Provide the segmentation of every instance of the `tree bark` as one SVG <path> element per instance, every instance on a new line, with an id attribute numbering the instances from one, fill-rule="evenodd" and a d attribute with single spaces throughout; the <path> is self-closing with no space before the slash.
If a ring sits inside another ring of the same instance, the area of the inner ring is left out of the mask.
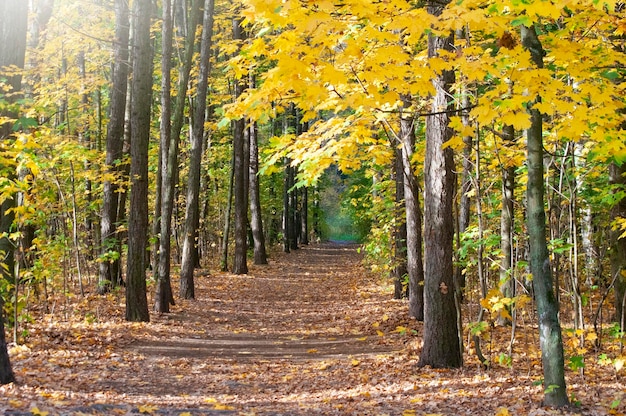
<path id="1" fill-rule="evenodd" d="M 254 242 L 254 264 L 267 264 L 267 257 L 263 227 L 261 206 L 260 197 L 260 188 L 258 170 L 259 172 L 258 147 L 258 132 L 256 122 L 249 126 L 250 132 L 249 140 L 250 148 L 249 190 L 250 198 L 250 215 L 251 219 L 250 224 Z"/>
<path id="2" fill-rule="evenodd" d="M 402 155 L 402 150 L 393 143 L 394 151 L 395 204 L 394 215 L 395 224 L 393 232 L 394 236 L 394 267 L 392 271 L 394 282 L 394 299 L 401 299 L 405 297 L 404 282 L 404 278 L 408 275 L 407 266 L 407 246 L 406 242 L 407 238 L 406 211 L 404 199 L 404 165 Z"/>
<path id="3" fill-rule="evenodd" d="M 420 366 L 443 367 L 458 367 L 462 366 L 461 343 L 458 335 L 453 272 L 453 238 L 454 234 L 453 201 L 455 182 L 453 152 L 451 148 L 442 146 L 452 137 L 452 131 L 449 126 L 449 114 L 443 110 L 453 110 L 449 104 L 450 89 L 454 79 L 454 73 L 450 71 L 444 71 L 433 80 L 436 91 L 431 108 L 434 114 L 427 116 L 426 127 L 424 238 L 424 343 L 419 363 Z M 439 50 L 453 50 L 454 36 L 440 37 L 430 34 L 428 41 L 428 57 L 437 56 Z M 429 12 L 436 15 L 440 13 L 443 6 L 429 6 Z"/>
<path id="4" fill-rule="evenodd" d="M 414 153 L 415 143 L 414 118 L 403 114 L 400 119 L 401 127 L 400 132 L 402 165 L 403 169 L 404 200 L 406 220 L 406 262 L 409 281 L 409 315 L 420 321 L 424 321 L 424 269 L 422 255 L 422 233 L 421 212 L 418 195 L 419 189 L 411 162 Z"/>
<path id="5" fill-rule="evenodd" d="M 199 225 L 200 209 L 199 198 L 201 167 L 204 132 L 204 126 L 206 114 L 206 104 L 208 88 L 208 78 L 211 70 L 210 61 L 210 54 L 212 46 L 214 0 L 205 0 L 200 58 L 200 70 L 198 75 L 196 104 L 194 113 L 189 165 L 189 174 L 187 184 L 187 192 L 184 239 L 180 283 L 180 296 L 185 299 L 193 299 L 195 295 L 193 272 L 197 262 L 197 240 Z"/>
<path id="6" fill-rule="evenodd" d="M 611 243 L 610 259 L 612 276 L 615 280 L 614 287 L 614 301 L 615 315 L 612 320 L 619 322 L 623 329 L 625 320 L 626 284 L 626 276 L 624 276 L 624 270 L 626 270 L 626 238 L 619 238 L 622 232 L 619 228 L 610 231 Z M 619 165 L 612 163 L 609 167 L 609 181 L 611 185 L 615 186 L 617 185 L 622 186 L 626 185 L 626 164 Z M 610 211 L 611 220 L 618 218 L 626 218 L 626 198 L 620 198 Z"/>
<path id="7" fill-rule="evenodd" d="M 0 5 L 0 29 L 0 71 L 7 66 L 14 66 L 24 69 L 27 34 L 28 4 L 22 0 L 4 0 Z M 10 234 L 13 228 L 14 214 L 9 210 L 14 207 L 15 197 L 4 199 L 0 207 L 0 265 L 0 278 L 13 280 L 15 262 L 14 255 L 14 245 L 5 234 Z M 15 381 L 15 376 L 12 369 L 7 349 L 4 321 L 4 301 L 0 295 L 0 384 L 7 384 Z M 11 94 L 6 98 L 9 103 L 17 101 L 21 88 L 22 74 L 7 76 L 6 82 L 11 88 Z M 4 140 L 10 137 L 12 133 L 12 122 L 0 124 L 0 140 Z M 2 165 L 1 170 L 7 169 L 7 172 L 1 172 L 11 179 L 15 179 L 14 167 Z M 15 114 L 0 111 L 0 116 L 5 116 L 9 118 L 15 118 Z"/>
<path id="8" fill-rule="evenodd" d="M 159 250 L 154 250 L 156 281 L 156 289 L 154 311 L 161 313 L 169 313 L 169 306 L 174 303 L 170 279 L 171 218 L 173 195 L 168 194 L 171 189 L 170 185 L 173 180 L 172 175 L 168 176 L 168 157 L 172 133 L 171 128 L 172 105 L 171 96 L 171 59 L 173 47 L 173 27 L 172 0 L 163 0 L 162 9 L 162 46 L 161 69 L 162 76 L 161 85 L 161 107 L 159 164 L 157 175 L 157 187 L 155 207 L 154 232 L 155 236 L 160 235 L 155 243 Z M 170 201 L 167 213 L 162 207 Z"/>
<path id="9" fill-rule="evenodd" d="M 533 284 L 539 321 L 540 345 L 542 353 L 542 361 L 544 377 L 544 404 L 549 406 L 562 407 L 569 404 L 566 389 L 564 373 L 564 360 L 561 330 L 558 315 L 558 308 L 553 289 L 552 273 L 546 239 L 546 217 L 544 205 L 544 180 L 542 122 L 542 114 L 536 109 L 530 108 L 531 126 L 526 132 L 527 138 L 527 165 L 528 169 L 527 192 L 527 225 L 529 234 L 530 254 L 530 267 L 533 278 Z M 534 27 L 529 28 L 522 26 L 521 35 L 523 45 L 530 51 L 532 59 L 538 68 L 542 68 L 544 52 L 541 43 L 536 34 Z"/>
<path id="10" fill-rule="evenodd" d="M 119 195 L 117 181 L 119 180 L 118 175 L 124 170 L 120 163 L 123 155 L 124 136 L 129 67 L 129 15 L 128 2 L 124 0 L 115 0 L 116 32 L 113 46 L 114 52 L 114 59 L 112 79 L 113 84 L 110 93 L 109 121 L 106 140 L 106 157 L 105 161 L 107 170 L 114 177 L 104 181 L 103 188 L 103 199 L 101 211 L 100 231 L 101 245 L 101 257 L 99 265 L 99 281 L 98 292 L 102 294 L 122 284 L 120 269 L 120 237 L 117 232 L 118 224 Z"/>
<path id="11" fill-rule="evenodd" d="M 500 289 L 503 296 L 510 298 L 515 297 L 515 281 L 512 274 L 514 265 L 513 248 L 514 212 L 515 166 L 504 166 L 502 172 L 502 211 L 501 209 L 500 245 L 502 256 L 500 264 Z M 506 141 L 511 144 L 515 141 L 514 137 L 515 131 L 512 125 L 503 127 L 503 135 Z M 510 319 L 501 318 L 499 318 L 500 324 L 511 324 Z M 507 311 L 511 312 L 511 308 L 507 307 Z"/>
<path id="12" fill-rule="evenodd" d="M 130 209 L 128 224 L 128 246 L 126 300 L 126 321 L 149 321 L 146 287 L 146 270 L 147 264 L 146 253 L 148 238 L 148 163 L 148 152 L 150 132 L 150 115 L 152 91 L 152 45 L 150 37 L 150 29 L 152 10 L 152 4 L 150 0 L 138 0 L 134 3 L 133 12 L 134 19 L 133 32 L 133 50 L 134 54 L 133 65 L 131 118 L 131 165 L 130 176 L 131 180 Z"/>

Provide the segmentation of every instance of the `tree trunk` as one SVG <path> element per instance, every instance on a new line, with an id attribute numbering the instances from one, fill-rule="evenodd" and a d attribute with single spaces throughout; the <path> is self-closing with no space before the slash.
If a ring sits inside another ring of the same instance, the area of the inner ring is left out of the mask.
<path id="1" fill-rule="evenodd" d="M 513 268 L 514 264 L 513 249 L 514 213 L 515 166 L 504 166 L 502 173 L 502 208 L 501 212 L 500 245 L 502 256 L 500 264 L 500 288 L 501 292 L 504 297 L 511 298 L 515 296 L 515 281 L 513 275 Z M 505 126 L 503 129 L 503 136 L 508 143 L 512 144 L 515 140 L 514 136 L 515 132 L 513 126 Z M 499 317 L 500 324 L 510 324 L 511 320 Z M 511 312 L 511 308 L 507 307 L 507 311 Z"/>
<path id="2" fill-rule="evenodd" d="M 400 120 L 401 126 L 400 137 L 402 149 L 402 159 L 405 209 L 406 219 L 406 245 L 407 251 L 406 260 L 409 283 L 409 315 L 420 321 L 424 321 L 424 269 L 422 255 L 422 233 L 421 212 L 418 195 L 419 189 L 411 162 L 414 153 L 415 143 L 414 118 L 403 114 Z"/>
<path id="3" fill-rule="evenodd" d="M 542 115 L 538 110 L 530 108 L 531 126 L 527 131 L 527 164 L 528 170 L 527 193 L 527 224 L 529 236 L 530 252 L 530 264 L 539 320 L 540 345 L 542 353 L 542 361 L 544 377 L 544 404 L 549 406 L 562 407 L 569 404 L 566 389 L 564 373 L 564 360 L 561 330 L 558 315 L 558 309 L 553 289 L 552 273 L 546 239 L 546 220 L 544 204 L 544 180 L 542 122 Z M 522 44 L 530 51 L 533 60 L 538 68 L 542 68 L 544 52 L 541 44 L 533 27 L 529 28 L 522 26 L 521 31 Z"/>
<path id="4" fill-rule="evenodd" d="M 7 66 L 14 66 L 24 69 L 27 33 L 28 4 L 22 0 L 6 0 L 0 3 L 0 27 L 0 70 Z M 15 198 L 5 198 L 0 207 L 0 263 L 5 267 L 0 267 L 0 278 L 12 281 L 15 263 L 14 254 L 14 245 L 7 236 L 13 229 L 14 213 L 9 210 L 15 206 Z M 4 302 L 0 295 L 0 384 L 7 384 L 16 380 L 12 369 L 7 349 L 4 321 Z M 21 74 L 7 76 L 6 82 L 12 89 L 6 99 L 11 103 L 19 99 L 21 88 Z M 0 140 L 4 141 L 9 138 L 12 133 L 12 122 L 0 124 Z M 3 165 L 0 169 L 8 171 L 1 173 L 11 179 L 15 179 L 14 167 Z M 0 112 L 1 117 L 15 118 L 15 114 Z"/>
<path id="5" fill-rule="evenodd" d="M 431 108 L 434 114 L 427 116 L 426 125 L 424 239 L 424 342 L 419 364 L 421 366 L 429 365 L 436 368 L 447 367 L 458 367 L 462 366 L 461 343 L 458 334 L 453 271 L 453 238 L 454 234 L 453 201 L 455 182 L 453 152 L 451 148 L 442 146 L 452 137 L 452 131 L 449 127 L 449 113 L 445 110 L 451 110 L 449 103 L 450 89 L 454 79 L 454 72 L 444 71 L 433 80 L 436 91 Z M 439 37 L 431 34 L 428 40 L 428 57 L 437 56 L 439 50 L 453 50 L 454 39 L 452 34 L 448 37 Z M 442 5 L 429 6 L 429 12 L 436 15 L 441 12 Z"/>
<path id="6" fill-rule="evenodd" d="M 625 321 L 626 283 L 626 276 L 624 276 L 624 270 L 626 270 L 626 238 L 619 238 L 623 230 L 619 229 L 611 230 L 611 249 L 610 253 L 611 270 L 612 276 L 615 280 L 614 287 L 614 301 L 615 315 L 612 320 L 619 322 L 623 329 Z M 619 165 L 612 163 L 609 167 L 609 180 L 611 185 L 623 187 L 626 183 L 626 164 Z M 618 218 L 626 218 L 626 198 L 620 198 L 611 210 L 611 220 Z"/>
<path id="7" fill-rule="evenodd" d="M 291 232 L 290 225 L 291 227 L 290 216 L 291 209 L 290 204 L 290 195 L 289 191 L 290 187 L 291 166 L 290 165 L 291 161 L 286 157 L 284 163 L 283 194 L 283 251 L 289 254 L 291 245 L 290 241 L 291 237 Z"/>
<path id="8" fill-rule="evenodd" d="M 251 219 L 250 224 L 254 241 L 254 264 L 267 264 L 267 256 L 265 244 L 265 238 L 263 230 L 262 215 L 260 199 L 260 191 L 258 169 L 259 169 L 258 150 L 258 133 L 256 123 L 252 123 L 250 127 L 250 137 L 249 141 L 250 147 L 250 176 L 249 183 L 250 205 L 250 213 Z"/>
<path id="9" fill-rule="evenodd" d="M 123 169 L 120 163 L 123 155 L 126 103 L 128 82 L 129 48 L 129 17 L 128 2 L 124 0 L 115 0 L 116 32 L 113 46 L 114 52 L 114 63 L 112 79 L 113 84 L 110 93 L 110 117 L 107 131 L 106 144 L 106 169 L 115 177 L 104 181 L 103 188 L 103 198 L 101 212 L 100 232 L 101 244 L 101 257 L 99 265 L 99 278 L 98 293 L 103 294 L 112 288 L 122 284 L 119 271 L 120 267 L 119 236 L 117 231 L 118 225 L 118 208 L 119 197 L 117 181 L 119 180 L 118 176 Z"/>
<path id="10" fill-rule="evenodd" d="M 172 104 L 171 97 L 171 58 L 173 47 L 173 29 L 172 0 L 163 0 L 162 9 L 162 46 L 161 69 L 162 74 L 161 87 L 161 108 L 159 164 L 157 174 L 157 187 L 155 207 L 154 230 L 154 236 L 160 235 L 155 244 L 154 256 L 155 260 L 156 288 L 154 311 L 161 313 L 169 313 L 169 306 L 174 303 L 170 280 L 171 216 L 173 195 L 170 201 L 170 184 L 174 180 L 168 173 L 169 148 L 172 134 L 171 129 Z M 168 213 L 162 207 L 169 202 Z M 166 202 L 164 197 L 168 197 Z"/>
<path id="11" fill-rule="evenodd" d="M 394 217 L 395 223 L 393 232 L 394 236 L 394 266 L 392 271 L 394 282 L 394 299 L 401 299 L 405 296 L 404 283 L 405 276 L 408 276 L 407 265 L 407 246 L 406 242 L 407 238 L 406 211 L 404 199 L 404 166 L 402 154 L 403 150 L 393 144 L 394 152 L 395 202 Z"/>
<path id="12" fill-rule="evenodd" d="M 189 174 L 187 184 L 187 192 L 184 239 L 180 283 L 180 296 L 185 299 L 191 299 L 195 298 L 193 272 L 197 262 L 197 240 L 199 225 L 200 209 L 199 198 L 201 166 L 204 132 L 204 126 L 206 114 L 206 105 L 208 85 L 208 78 L 211 70 L 210 61 L 210 54 L 212 45 L 214 0 L 205 0 L 200 58 L 200 69 L 198 77 L 196 103 L 194 113 L 189 165 Z"/>
<path id="13" fill-rule="evenodd" d="M 148 152 L 150 132 L 150 116 L 152 89 L 152 46 L 150 36 L 150 29 L 152 10 L 152 4 L 150 0 L 138 0 L 134 2 L 133 13 L 134 19 L 133 34 L 133 50 L 134 54 L 133 65 L 131 127 L 131 165 L 130 176 L 131 180 L 130 209 L 128 224 L 128 246 L 126 300 L 126 321 L 149 321 L 146 287 L 146 253 L 148 237 L 148 162 Z"/>

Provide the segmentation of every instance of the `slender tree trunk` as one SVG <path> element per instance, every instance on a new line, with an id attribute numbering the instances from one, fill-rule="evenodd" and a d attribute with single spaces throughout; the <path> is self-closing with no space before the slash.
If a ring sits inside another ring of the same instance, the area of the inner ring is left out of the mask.
<path id="1" fill-rule="evenodd" d="M 452 148 L 443 146 L 452 136 L 452 131 L 449 126 L 449 114 L 444 110 L 450 110 L 449 99 L 451 86 L 454 81 L 454 72 L 444 71 L 433 80 L 436 91 L 431 108 L 434 114 L 427 116 L 426 127 L 424 238 L 424 342 L 419 364 L 421 366 L 429 365 L 436 368 L 447 367 L 458 367 L 462 366 L 461 341 L 458 336 L 457 319 L 458 310 L 456 306 L 453 273 L 453 238 L 454 234 L 453 199 L 455 186 L 454 161 Z M 428 40 L 428 57 L 437 56 L 439 50 L 453 50 L 454 36 L 440 37 L 430 34 Z M 428 6 L 429 13 L 436 15 L 441 12 L 443 5 Z"/>
<path id="2" fill-rule="evenodd" d="M 540 346 L 542 353 L 542 361 L 544 377 L 544 404 L 549 406 L 562 407 L 569 404 L 566 389 L 564 373 L 564 360 L 561 330 L 558 315 L 558 308 L 553 289 L 552 273 L 546 239 L 546 220 L 544 204 L 544 171 L 543 160 L 542 115 L 537 109 L 530 108 L 531 126 L 527 131 L 527 164 L 528 170 L 527 193 L 527 218 L 530 248 L 530 264 L 539 320 Z M 538 68 L 542 68 L 544 52 L 534 27 L 529 28 L 522 26 L 521 31 L 522 44 L 530 51 L 533 60 Z"/>
<path id="3" fill-rule="evenodd" d="M 172 0 L 163 0 L 162 9 L 162 47 L 161 70 L 162 74 L 161 89 L 160 147 L 155 208 L 154 229 L 154 235 L 161 235 L 155 243 L 154 256 L 155 260 L 156 288 L 154 311 L 161 313 L 169 313 L 169 306 L 174 303 L 170 279 L 171 218 L 172 206 L 169 197 L 171 176 L 168 177 L 168 157 L 171 138 L 172 134 L 171 129 L 172 103 L 171 98 L 171 59 L 173 47 L 173 29 Z M 163 195 L 167 195 L 169 204 L 167 213 L 163 208 L 164 200 Z M 163 214 L 167 214 L 168 218 L 162 218 Z"/>
<path id="4" fill-rule="evenodd" d="M 126 321 L 149 321 L 146 287 L 146 259 L 148 220 L 148 152 L 150 132 L 150 114 L 152 91 L 152 46 L 150 38 L 150 30 L 152 10 L 152 2 L 148 0 L 136 0 L 133 7 L 134 25 L 133 39 L 134 53 L 133 67 L 131 125 L 131 168 L 130 175 L 131 181 L 130 210 L 128 224 L 128 245 L 126 303 Z"/>
<path id="5" fill-rule="evenodd" d="M 618 229 L 611 231 L 611 249 L 610 253 L 611 271 L 612 275 L 615 280 L 614 287 L 614 304 L 615 312 L 614 321 L 620 323 L 623 330 L 625 318 L 625 312 L 624 308 L 626 301 L 626 278 L 623 273 L 626 268 L 626 238 L 620 238 L 622 231 Z M 622 188 L 626 183 L 626 164 L 619 165 L 612 163 L 609 167 L 609 179 L 611 186 L 620 185 Z M 622 218 L 626 218 L 626 198 L 620 198 L 611 210 L 611 219 Z"/>
<path id="6" fill-rule="evenodd" d="M 392 271 L 394 280 L 394 299 L 401 299 L 405 296 L 404 283 L 405 276 L 408 276 L 407 263 L 407 235 L 406 212 L 404 197 L 404 166 L 402 154 L 403 150 L 394 145 L 394 155 L 395 201 L 394 218 L 395 222 L 394 229 L 394 267 Z"/>
<path id="7" fill-rule="evenodd" d="M 267 256 L 265 244 L 265 238 L 263 230 L 262 215 L 260 197 L 260 188 L 258 170 L 259 170 L 258 149 L 258 133 L 256 123 L 252 123 L 250 127 L 250 170 L 249 190 L 250 198 L 250 213 L 251 219 L 250 224 L 254 241 L 254 264 L 267 264 Z"/>
<path id="8" fill-rule="evenodd" d="M 231 158 L 229 183 L 228 194 L 226 204 L 226 210 L 224 216 L 225 218 L 221 251 L 221 271 L 228 271 L 228 256 L 229 240 L 231 221 L 232 202 L 234 190 L 234 175 L 235 171 L 234 164 L 234 150 Z"/>
<path id="9" fill-rule="evenodd" d="M 197 240 L 199 225 L 200 209 L 199 198 L 201 166 L 204 132 L 204 126 L 206 114 L 206 105 L 208 85 L 208 78 L 211 70 L 210 61 L 210 54 L 212 45 L 214 0 L 205 0 L 200 59 L 200 69 L 198 77 L 196 103 L 194 113 L 189 166 L 189 175 L 187 183 L 187 192 L 184 240 L 180 284 L 180 296 L 185 299 L 193 299 L 195 296 L 193 272 L 197 262 Z"/>
<path id="10" fill-rule="evenodd" d="M 101 211 L 100 231 L 101 245 L 101 260 L 99 264 L 99 279 L 98 292 L 102 294 L 122 283 L 119 272 L 120 264 L 119 258 L 121 254 L 118 250 L 120 236 L 117 231 L 118 223 L 118 208 L 119 197 L 117 181 L 119 180 L 118 176 L 123 169 L 120 163 L 123 155 L 123 151 L 129 64 L 129 17 L 128 2 L 124 0 L 115 0 L 116 31 L 114 46 L 114 65 L 112 78 L 113 82 L 110 94 L 110 116 L 106 140 L 106 168 L 114 177 L 103 182 L 103 199 Z"/>
<path id="11" fill-rule="evenodd" d="M 500 288 L 501 292 L 504 297 L 511 298 L 515 296 L 515 281 L 513 275 L 513 268 L 514 264 L 513 249 L 514 208 L 515 173 L 516 167 L 507 165 L 503 167 L 502 174 L 502 202 L 500 236 L 500 245 L 502 256 L 500 264 Z M 512 144 L 515 140 L 514 136 L 515 132 L 513 126 L 505 126 L 503 130 L 503 136 L 508 143 Z M 500 324 L 511 324 L 511 319 L 499 318 Z M 510 312 L 512 308 L 507 308 Z"/>
<path id="12" fill-rule="evenodd" d="M 291 206 L 290 208 L 291 202 L 289 190 L 290 188 L 290 173 L 291 169 L 292 169 L 290 165 L 291 161 L 286 158 L 284 163 L 285 167 L 284 169 L 283 188 L 283 251 L 289 254 L 291 245 L 290 241 L 291 237 L 291 231 L 290 227 L 291 225 L 290 218 Z"/>
<path id="13" fill-rule="evenodd" d="M 409 281 L 409 315 L 420 321 L 424 321 L 424 272 L 422 256 L 422 234 L 421 213 L 418 196 L 419 188 L 411 163 L 414 152 L 415 144 L 414 118 L 403 114 L 400 121 L 401 125 L 400 133 L 404 191 L 406 223 L 407 270 Z"/>

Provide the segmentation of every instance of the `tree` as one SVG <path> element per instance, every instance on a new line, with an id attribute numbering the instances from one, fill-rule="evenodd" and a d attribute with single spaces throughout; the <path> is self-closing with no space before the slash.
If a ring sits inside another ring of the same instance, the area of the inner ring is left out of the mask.
<path id="1" fill-rule="evenodd" d="M 527 221 L 530 249 L 530 264 L 536 300 L 544 378 L 544 404 L 561 408 L 569 404 L 564 375 L 564 354 L 558 312 L 558 308 L 553 289 L 552 273 L 546 239 L 546 223 L 544 203 L 543 130 L 543 116 L 537 108 L 530 107 L 531 125 L 526 131 L 527 141 L 527 164 L 528 170 L 527 193 Z M 532 60 L 537 68 L 543 68 L 543 59 L 545 52 L 534 27 L 521 26 L 521 36 L 523 45 L 530 52 Z M 536 96 L 536 102 L 540 102 L 541 98 Z"/>
<path id="2" fill-rule="evenodd" d="M 100 227 L 101 245 L 101 255 L 99 263 L 99 281 L 98 292 L 102 294 L 112 288 L 122 284 L 120 261 L 121 249 L 120 237 L 118 233 L 118 214 L 120 198 L 119 188 L 120 174 L 124 171 L 121 162 L 123 154 L 126 103 L 128 83 L 129 65 L 129 15 L 128 2 L 124 0 L 115 0 L 115 39 L 113 43 L 114 59 L 113 63 L 112 84 L 110 91 L 109 121 L 106 139 L 106 158 L 105 163 L 109 174 L 103 184 L 103 190 Z"/>
<path id="3" fill-rule="evenodd" d="M 197 93 L 195 103 L 189 165 L 189 176 L 188 176 L 183 251 L 181 269 L 180 296 L 186 299 L 194 299 L 194 287 L 193 273 L 196 264 L 197 240 L 199 224 L 200 208 L 199 200 L 201 165 L 204 134 L 204 128 L 209 75 L 211 67 L 210 58 L 213 28 L 214 0 L 205 0 L 204 7 L 203 25 L 200 49 L 200 69 L 197 84 Z"/>
<path id="4" fill-rule="evenodd" d="M 419 189 L 416 176 L 411 162 L 415 151 L 415 117 L 402 113 L 400 119 L 400 132 L 403 184 L 406 226 L 406 261 L 409 284 L 409 315 L 420 321 L 424 321 L 424 269 L 422 255 L 422 234 L 421 211 L 419 204 Z M 404 103 L 408 107 L 408 99 Z"/>
<path id="5" fill-rule="evenodd" d="M 426 150 L 424 171 L 425 179 L 424 218 L 424 343 L 419 363 L 420 366 L 429 365 L 433 367 L 460 367 L 462 363 L 461 347 L 457 329 L 457 311 L 454 296 L 453 265 L 452 261 L 454 228 L 453 215 L 453 198 L 455 183 L 453 150 L 444 144 L 450 140 L 453 132 L 449 125 L 450 113 L 453 109 L 448 99 L 451 86 L 454 81 L 454 71 L 442 70 L 432 81 L 435 87 L 435 94 L 432 100 L 431 113 L 426 118 Z M 448 36 L 432 34 L 428 37 L 428 58 L 436 58 L 443 52 L 453 50 L 454 42 L 453 33 Z M 428 12 L 436 16 L 441 13 L 443 5 L 428 6 Z"/>
<path id="6" fill-rule="evenodd" d="M 249 186 L 250 212 L 251 219 L 250 226 L 253 235 L 254 245 L 254 264 L 267 264 L 267 256 L 265 244 L 265 238 L 263 229 L 262 214 L 260 196 L 260 192 L 258 142 L 258 132 L 257 123 L 254 122 L 248 127 L 250 132 L 249 136 L 250 152 Z"/>
<path id="7" fill-rule="evenodd" d="M 152 45 L 150 37 L 150 31 L 152 11 L 152 2 L 148 0 L 138 0 L 133 3 L 133 68 L 131 116 L 131 157 L 130 176 L 131 180 L 130 209 L 128 221 L 128 246 L 126 300 L 126 321 L 149 321 L 146 287 L 146 273 L 147 263 L 146 254 L 148 239 L 148 154 L 150 131 L 150 115 L 152 91 Z"/>
<path id="8" fill-rule="evenodd" d="M 20 95 L 22 78 L 20 70 L 24 69 L 26 46 L 28 4 L 20 0 L 5 0 L 0 2 L 0 15 L 4 17 L 0 22 L 0 44 L 4 45 L 0 51 L 0 71 L 8 70 L 6 81 L 8 92 L 7 96 L 3 98 L 7 104 L 0 103 L 0 140 L 4 141 L 12 136 L 12 120 L 16 119 L 17 113 L 16 108 L 12 106 L 17 102 Z M 13 282 L 14 264 L 14 245 L 9 236 L 13 231 L 15 214 L 11 211 L 15 203 L 15 195 L 7 194 L 3 190 L 0 194 L 0 278 Z M 15 381 L 7 349 L 4 320 L 4 293 L 0 293 L 0 384 L 7 384 Z M 9 165 L 0 168 L 9 181 L 16 179 L 14 168 Z M 3 283 L 2 287 L 7 287 Z"/>
<path id="9" fill-rule="evenodd" d="M 154 228 L 155 234 L 162 236 L 155 245 L 160 249 L 155 250 L 157 283 L 156 288 L 154 308 L 156 312 L 163 313 L 169 312 L 169 306 L 174 303 L 170 279 L 170 261 L 171 255 L 170 250 L 172 205 L 173 199 L 171 182 L 173 182 L 173 167 L 169 163 L 169 151 L 172 133 L 171 128 L 172 103 L 171 90 L 171 60 L 173 45 L 173 25 L 172 0 L 164 0 L 162 6 L 162 47 L 161 70 L 162 75 L 161 86 L 160 146 L 156 196 Z"/>
<path id="10" fill-rule="evenodd" d="M 248 273 L 247 260 L 248 191 L 247 186 L 249 177 L 248 164 L 250 160 L 246 161 L 246 154 L 250 154 L 246 147 L 247 138 L 246 127 L 246 119 L 242 117 L 233 122 L 234 126 L 233 133 L 234 163 L 234 229 L 235 247 L 232 270 L 233 274 L 244 274 Z M 233 39 L 243 41 L 245 38 L 241 17 L 237 17 L 232 20 L 233 35 Z M 237 98 L 244 92 L 245 87 L 241 80 L 237 80 L 235 86 L 235 94 Z"/>

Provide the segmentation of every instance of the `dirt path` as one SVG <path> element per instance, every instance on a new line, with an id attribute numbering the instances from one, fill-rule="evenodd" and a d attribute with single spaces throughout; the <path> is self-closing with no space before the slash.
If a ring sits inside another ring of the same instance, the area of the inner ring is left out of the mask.
<path id="1" fill-rule="evenodd" d="M 0 386 L 0 415 L 130 415 L 145 414 L 187 416 L 192 415 L 478 415 L 535 415 L 558 414 L 540 407 L 541 389 L 535 382 L 541 377 L 535 329 L 521 327 L 514 366 L 497 365 L 485 373 L 469 352 L 463 370 L 436 370 L 418 367 L 421 325 L 408 318 L 406 301 L 392 301 L 390 282 L 381 281 L 365 271 L 355 246 L 344 244 L 311 245 L 288 254 L 277 253 L 266 266 L 251 266 L 249 275 L 197 273 L 195 301 L 180 301 L 168 315 L 152 315 L 150 323 L 125 323 L 123 293 L 70 299 L 71 303 L 57 303 L 53 314 L 40 314 L 27 328 L 29 335 L 24 345 L 10 349 L 19 384 Z M 582 380 L 571 372 L 568 383 L 585 405 L 574 411 L 589 415 L 604 414 L 624 390 L 619 381 L 609 377 Z M 508 328 L 497 329 L 490 351 L 494 358 L 504 347 L 495 340 L 507 338 Z M 599 371 L 590 367 L 588 374 Z"/>

